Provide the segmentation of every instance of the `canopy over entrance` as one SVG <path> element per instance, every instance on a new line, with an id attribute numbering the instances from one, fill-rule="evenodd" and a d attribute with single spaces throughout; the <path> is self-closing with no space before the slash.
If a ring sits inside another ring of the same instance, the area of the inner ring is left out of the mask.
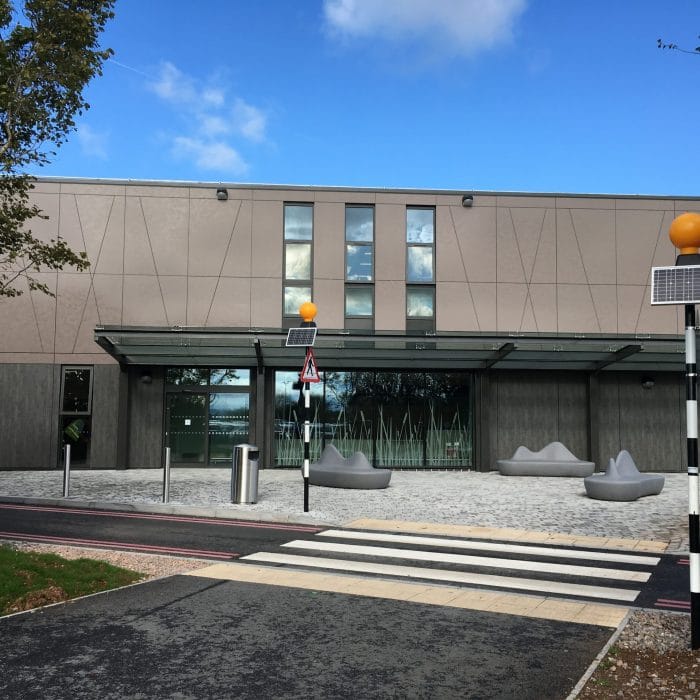
<path id="1" fill-rule="evenodd" d="M 466 369 L 612 371 L 684 371 L 684 337 L 674 336 L 527 334 L 487 334 L 441 333 L 433 335 L 410 335 L 388 332 L 360 333 L 319 330 L 313 347 L 320 370 L 353 369 Z M 176 327 L 170 328 L 104 326 L 95 328 L 95 341 L 121 364 L 179 366 L 295 367 L 303 362 L 304 348 L 285 346 L 287 332 L 280 329 L 253 329 Z"/>

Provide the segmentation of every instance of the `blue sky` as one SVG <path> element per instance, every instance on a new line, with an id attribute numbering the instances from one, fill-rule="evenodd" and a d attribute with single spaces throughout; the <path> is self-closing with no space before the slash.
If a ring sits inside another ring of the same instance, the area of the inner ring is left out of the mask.
<path id="1" fill-rule="evenodd" d="M 103 36 L 103 44 L 114 49 L 115 57 L 85 92 L 92 108 L 78 119 L 78 128 L 49 165 L 34 174 L 86 177 L 475 190 L 700 195 L 698 155 L 700 120 L 700 56 L 657 49 L 657 37 L 691 49 L 700 43 L 700 4 L 695 0 L 586 0 L 223 0 L 117 0 L 116 15 Z"/>

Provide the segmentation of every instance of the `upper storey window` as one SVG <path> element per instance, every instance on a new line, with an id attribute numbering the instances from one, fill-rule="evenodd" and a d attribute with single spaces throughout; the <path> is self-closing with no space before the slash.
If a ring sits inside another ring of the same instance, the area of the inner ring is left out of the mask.
<path id="1" fill-rule="evenodd" d="M 406 242 L 407 246 L 406 263 L 406 305 L 407 331 L 434 331 L 435 307 L 435 209 L 431 207 L 406 207 Z"/>
<path id="2" fill-rule="evenodd" d="M 406 228 L 407 250 L 407 263 L 406 278 L 408 283 L 434 283 L 434 220 L 435 212 L 433 208 L 407 208 Z"/>
<path id="3" fill-rule="evenodd" d="M 346 281 L 351 282 L 369 282 L 373 280 L 374 217 L 374 207 L 356 206 L 347 206 L 345 212 L 346 266 Z"/>
<path id="4" fill-rule="evenodd" d="M 312 278 L 313 204 L 284 204 L 284 286 L 283 315 L 287 317 L 298 317 L 298 309 L 301 304 L 312 299 Z"/>

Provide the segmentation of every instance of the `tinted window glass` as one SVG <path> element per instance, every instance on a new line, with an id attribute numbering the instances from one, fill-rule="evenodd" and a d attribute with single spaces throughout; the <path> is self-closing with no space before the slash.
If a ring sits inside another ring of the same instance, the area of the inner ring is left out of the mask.
<path id="1" fill-rule="evenodd" d="M 434 237 L 434 209 L 415 209 L 409 208 L 407 211 L 407 220 L 406 227 L 408 243 L 418 243 L 429 244 L 433 243 Z"/>
<path id="2" fill-rule="evenodd" d="M 346 207 L 346 240 L 353 242 L 373 242 L 374 210 L 370 207 Z"/>
<path id="3" fill-rule="evenodd" d="M 372 270 L 373 248 L 369 245 L 354 245 L 350 244 L 346 246 L 346 279 L 353 281 L 372 281 Z"/>
<path id="4" fill-rule="evenodd" d="M 88 368 L 77 368 L 75 369 L 64 369 L 63 380 L 63 394 L 62 411 L 74 413 L 90 413 L 90 390 L 91 370 Z"/>
<path id="5" fill-rule="evenodd" d="M 285 275 L 286 279 L 294 279 L 309 280 L 311 276 L 311 244 L 294 244 L 286 244 L 285 271 Z"/>
<path id="6" fill-rule="evenodd" d="M 311 240 L 313 228 L 313 207 L 310 205 L 285 205 L 284 210 L 284 237 L 288 240 Z"/>
<path id="7" fill-rule="evenodd" d="M 432 247 L 426 246 L 409 246 L 407 250 L 407 281 L 412 282 L 429 282 L 433 281 L 433 251 Z"/>
<path id="8" fill-rule="evenodd" d="M 307 286 L 295 287 L 290 287 L 284 288 L 284 315 L 289 316 L 298 316 L 300 304 L 311 300 L 311 288 Z"/>
<path id="9" fill-rule="evenodd" d="M 406 295 L 407 303 L 407 316 L 410 318 L 432 318 L 434 310 L 434 290 L 431 288 L 417 288 L 413 289 L 407 289 Z"/>
<path id="10" fill-rule="evenodd" d="M 250 369 L 212 369 L 210 376 L 210 384 L 215 385 L 248 386 L 250 383 Z"/>
<path id="11" fill-rule="evenodd" d="M 352 287 L 348 286 L 346 289 L 346 316 L 372 316 L 373 312 L 373 297 L 371 288 L 363 287 Z"/>

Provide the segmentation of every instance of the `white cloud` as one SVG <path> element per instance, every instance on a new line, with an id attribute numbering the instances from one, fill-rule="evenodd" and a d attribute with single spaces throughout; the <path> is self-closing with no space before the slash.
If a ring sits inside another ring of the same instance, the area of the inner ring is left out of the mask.
<path id="1" fill-rule="evenodd" d="M 169 62 L 162 62 L 160 69 L 160 75 L 156 81 L 150 84 L 151 89 L 160 97 L 165 100 L 174 103 L 189 104 L 198 102 L 198 95 L 193 83 L 193 80 L 180 71 L 176 66 Z"/>
<path id="2" fill-rule="evenodd" d="M 185 125 L 178 134 L 171 135 L 172 151 L 177 156 L 191 158 L 195 166 L 204 170 L 226 171 L 237 174 L 245 172 L 248 166 L 230 139 L 236 134 L 252 142 L 263 142 L 266 138 L 267 116 L 263 111 L 239 97 L 229 100 L 227 87 L 220 76 L 209 76 L 207 80 L 201 81 L 185 73 L 172 63 L 166 61 L 161 64 L 157 78 L 149 83 L 150 89 L 162 100 L 176 110 L 179 121 Z"/>
<path id="3" fill-rule="evenodd" d="M 77 135 L 82 151 L 86 156 L 98 158 L 103 160 L 107 159 L 108 155 L 107 150 L 108 136 L 106 132 L 100 132 L 95 130 L 87 124 L 79 124 L 77 131 Z"/>
<path id="4" fill-rule="evenodd" d="M 216 115 L 205 115 L 200 116 L 200 131 L 205 135 L 211 137 L 230 133 L 232 129 L 231 123 L 220 116 Z"/>
<path id="5" fill-rule="evenodd" d="M 218 141 L 204 141 L 197 138 L 182 136 L 176 136 L 173 141 L 173 151 L 176 156 L 184 156 L 193 157 L 196 165 L 202 169 L 230 172 L 237 174 L 244 174 L 248 168 L 247 164 L 235 149 L 224 142 Z"/>
<path id="6" fill-rule="evenodd" d="M 418 39 L 463 55 L 470 55 L 510 39 L 514 24 L 526 8 L 526 0 L 324 0 L 324 13 L 327 24 L 333 31 L 350 38 L 383 38 L 395 41 Z"/>
<path id="7" fill-rule="evenodd" d="M 265 140 L 265 134 L 267 117 L 261 110 L 247 103 L 240 98 L 235 101 L 233 112 L 234 120 L 237 128 L 241 134 L 252 141 L 259 142 Z"/>

